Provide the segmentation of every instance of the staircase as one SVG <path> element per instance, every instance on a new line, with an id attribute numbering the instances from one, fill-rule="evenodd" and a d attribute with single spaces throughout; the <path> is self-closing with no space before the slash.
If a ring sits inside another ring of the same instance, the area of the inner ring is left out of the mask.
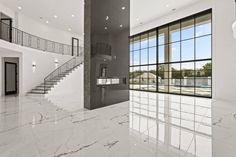
<path id="1" fill-rule="evenodd" d="M 44 80 L 44 82 L 43 82 L 37 86 L 29 92 L 27 93 L 30 94 L 47 94 L 50 90 L 54 88 L 54 86 L 58 84 L 61 80 L 69 75 L 79 66 L 83 63 L 83 57 L 81 56 L 77 57 L 75 57 L 68 61 L 48 75 Z"/>

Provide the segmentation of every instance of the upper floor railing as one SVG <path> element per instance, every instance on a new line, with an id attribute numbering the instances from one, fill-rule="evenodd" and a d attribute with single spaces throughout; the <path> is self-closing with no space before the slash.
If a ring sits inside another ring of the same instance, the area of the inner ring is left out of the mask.
<path id="1" fill-rule="evenodd" d="M 0 39 L 16 44 L 27 47 L 39 50 L 55 53 L 64 55 L 68 55 L 79 56 L 79 54 L 83 53 L 83 48 L 78 46 L 74 46 L 73 50 L 72 47 L 72 45 L 64 44 L 57 42 L 49 40 L 30 34 L 18 29 L 11 26 L 3 22 L 0 22 Z"/>

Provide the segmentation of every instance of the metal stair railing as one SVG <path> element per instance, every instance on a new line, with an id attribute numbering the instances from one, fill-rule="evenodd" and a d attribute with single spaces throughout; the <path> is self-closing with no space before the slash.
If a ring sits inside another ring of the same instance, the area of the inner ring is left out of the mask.
<path id="1" fill-rule="evenodd" d="M 19 45 L 43 51 L 51 52 L 53 53 L 65 55 L 70 55 L 79 56 L 80 50 L 81 52 L 82 47 L 74 46 L 73 50 L 75 51 L 73 53 L 72 50 L 72 45 L 65 44 L 49 40 L 33 35 L 18 29 L 11 26 L 5 23 L 0 21 L 0 39 Z"/>
<path id="2" fill-rule="evenodd" d="M 67 74 L 72 71 L 72 70 L 78 66 L 83 63 L 83 55 L 82 53 L 80 54 L 78 55 L 80 56 L 74 57 L 73 58 L 62 65 L 55 70 L 46 77 L 45 76 L 44 83 L 44 94 L 46 94 L 47 90 L 46 92 L 46 87 L 47 83 L 49 83 L 50 82 L 56 78 L 60 77 Z"/>

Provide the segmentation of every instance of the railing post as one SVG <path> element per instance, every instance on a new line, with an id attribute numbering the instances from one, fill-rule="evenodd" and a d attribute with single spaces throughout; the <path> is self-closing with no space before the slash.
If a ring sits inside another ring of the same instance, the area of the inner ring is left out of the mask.
<path id="1" fill-rule="evenodd" d="M 47 49 L 47 42 L 48 41 L 44 40 L 45 46 L 44 51 L 48 50 Z"/>
<path id="2" fill-rule="evenodd" d="M 23 31 L 21 31 L 22 33 L 22 38 L 21 36 L 22 40 L 22 44 L 21 44 L 23 47 L 24 43 L 24 35 Z"/>
<path id="3" fill-rule="evenodd" d="M 46 94 L 46 80 L 44 78 L 44 94 Z"/>

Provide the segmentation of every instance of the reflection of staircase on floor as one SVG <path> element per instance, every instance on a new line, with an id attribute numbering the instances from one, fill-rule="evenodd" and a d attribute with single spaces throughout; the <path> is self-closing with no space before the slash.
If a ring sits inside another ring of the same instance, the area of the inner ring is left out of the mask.
<path id="1" fill-rule="evenodd" d="M 50 74 L 44 79 L 44 82 L 32 89 L 28 94 L 46 94 L 54 88 L 54 86 L 58 84 L 61 80 L 69 75 L 78 67 L 83 63 L 82 58 L 83 57 L 74 57 L 74 58 L 64 64 L 58 68 Z"/>

